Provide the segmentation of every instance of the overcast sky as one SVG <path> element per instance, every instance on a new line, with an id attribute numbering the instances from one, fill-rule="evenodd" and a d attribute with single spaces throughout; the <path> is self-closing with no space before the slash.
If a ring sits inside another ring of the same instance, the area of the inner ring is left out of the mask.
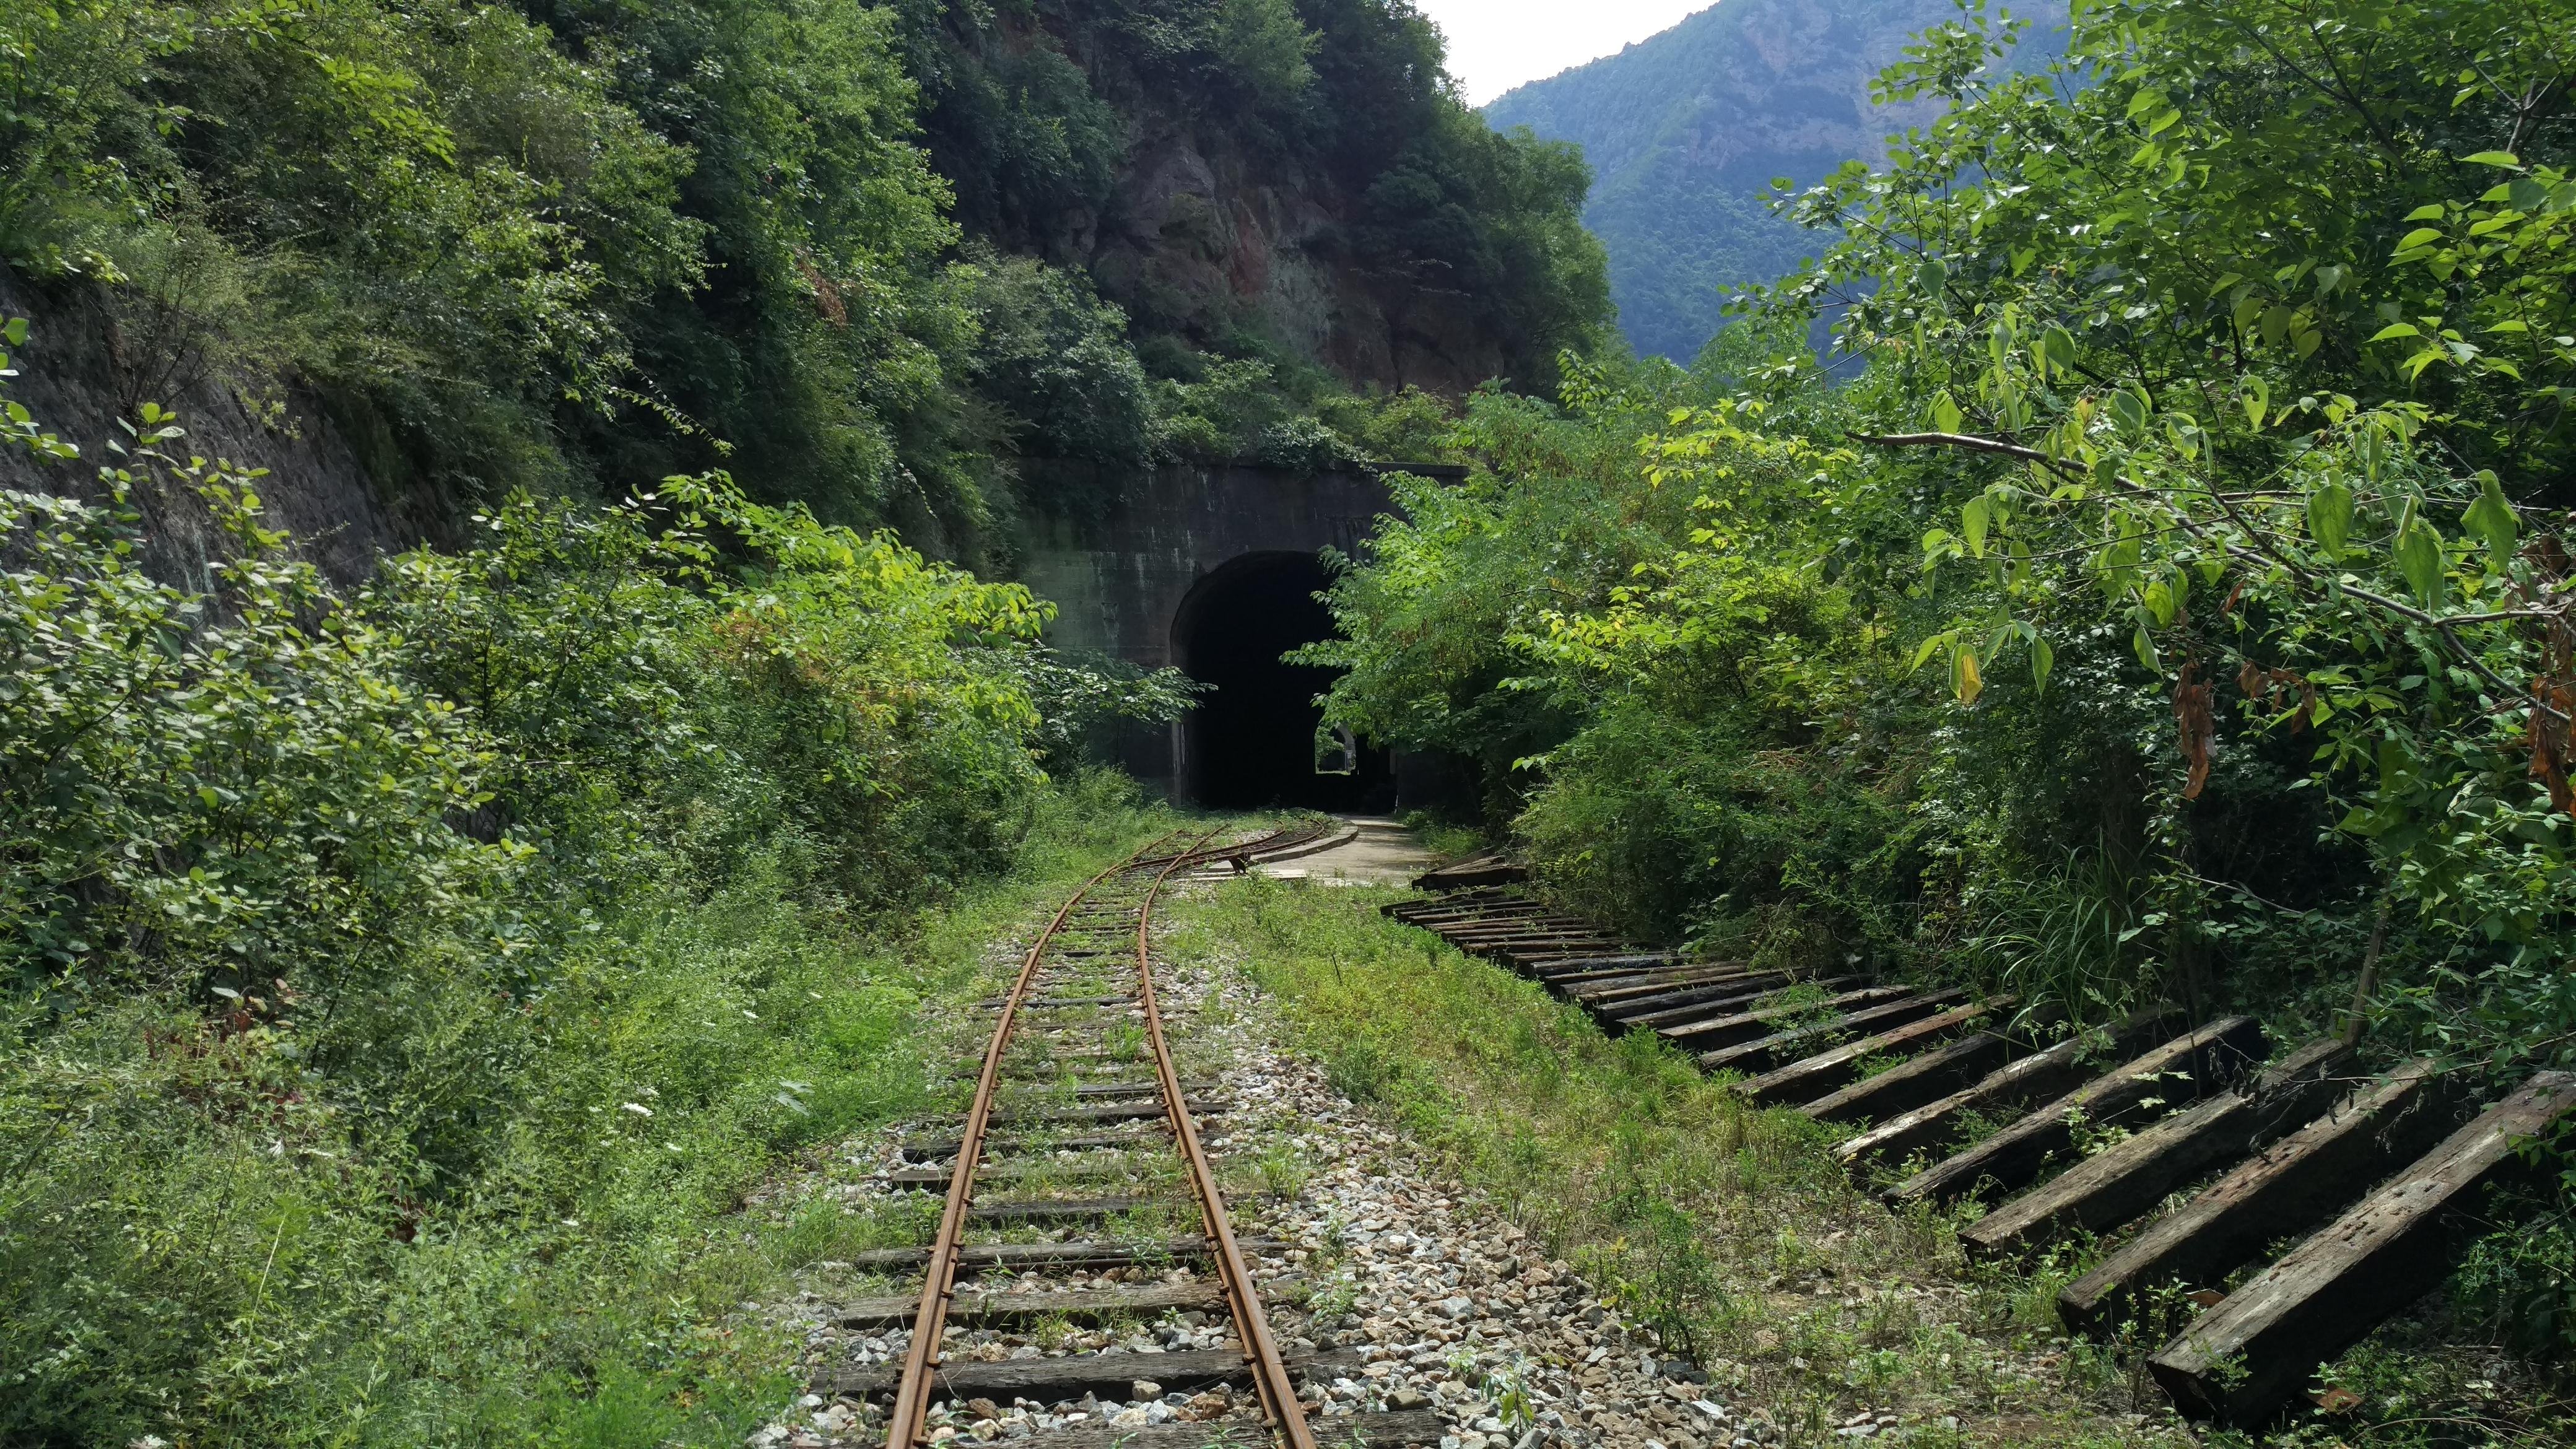
<path id="1" fill-rule="evenodd" d="M 1416 0 L 1419 9 L 1438 23 L 1448 40 L 1449 69 L 1463 81 L 1470 103 L 1478 106 L 1525 82 L 1546 77 L 1607 54 L 1666 29 L 1716 0 Z"/>

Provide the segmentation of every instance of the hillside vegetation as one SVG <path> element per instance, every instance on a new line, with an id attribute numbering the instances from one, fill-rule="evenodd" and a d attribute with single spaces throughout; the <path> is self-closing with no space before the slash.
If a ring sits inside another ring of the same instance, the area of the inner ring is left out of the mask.
<path id="1" fill-rule="evenodd" d="M 1479 396 L 1459 438 L 1483 464 L 1464 488 L 1419 485 L 1334 593 L 1347 640 L 1310 653 L 1347 668 L 1327 715 L 1383 740 L 1481 760 L 1491 821 L 1515 829 L 1564 898 L 1642 932 L 1772 962 L 1869 966 L 2063 1002 L 2094 1019 L 2157 997 L 2256 1012 L 2290 1040 L 2362 1017 L 2378 1052 L 2428 1051 L 2498 1078 L 2576 1061 L 2576 832 L 2566 542 L 2576 351 L 2568 288 L 2576 210 L 2567 5 L 2087 0 L 2062 67 L 2018 76 L 1996 67 L 2002 32 L 1956 24 L 1934 32 L 1882 83 L 1891 100 L 1949 105 L 1876 172 L 1855 162 L 1799 198 L 1798 215 L 1836 241 L 1687 372 L 1664 363 L 1577 368 L 1559 403 Z M 2535 1228 L 2491 1242 L 2485 1278 L 2503 1331 L 2564 1335 L 2576 1265 L 2570 1181 Z M 1804 342 L 1826 307 L 1865 376 L 1828 387 Z"/>
<path id="2" fill-rule="evenodd" d="M 1090 463 L 1107 482 L 1175 458 L 1317 463 L 1431 447 L 1455 393 L 1496 375 L 1544 385 L 1605 316 L 1599 251 L 1575 221 L 1587 173 L 1565 148 L 1492 135 L 1453 99 L 1432 29 L 1397 0 L 1089 0 L 973 6 L 710 0 L 641 5 L 45 0 L 0 12 L 0 264 L 104 373 L 48 376 L 49 398 L 123 429 L 80 438 L 8 401 L 0 528 L 0 1443 L 230 1445 L 737 1443 L 787 1396 L 792 1347 L 727 1314 L 873 1229 L 837 1214 L 745 1209 L 807 1147 L 923 1106 L 919 1008 L 964 988 L 1001 923 L 1133 846 L 1152 818 L 1124 781 L 1083 772 L 1084 751 L 1119 720 L 1169 722 L 1190 699 L 1178 680 L 1062 659 L 1039 642 L 1052 607 L 993 575 L 1009 563 L 1027 458 Z M 259 495 L 286 480 L 200 455 L 169 400 L 226 401 L 285 444 L 328 428 L 426 545 L 326 577 Z M 50 335 L 17 319 L 0 366 L 44 366 Z"/>
<path id="3" fill-rule="evenodd" d="M 474 521 L 477 548 L 395 558 L 366 590 L 336 594 L 260 516 L 255 478 L 182 459 L 178 428 L 151 415 L 90 503 L 0 492 L 0 862 L 0 1441 L 42 1444 L 646 1443 L 736 1441 L 777 1398 L 774 1354 L 715 1322 L 727 1305 L 840 1243 L 834 1219 L 745 1227 L 741 1197 L 802 1144 L 915 1106 L 927 1088 L 910 1044 L 915 1004 L 973 975 L 982 909 L 1014 910 L 1013 872 L 1042 889 L 1140 828 L 1123 784 L 1041 771 L 1089 710 L 1169 717 L 1169 694 L 1074 672 L 1032 642 L 1046 610 L 1017 586 L 984 584 L 900 546 L 748 503 L 724 478 L 677 478 L 617 509 L 517 499 Z M 187 596 L 135 568 L 140 490 L 194 490 L 230 531 L 212 597 Z M 943 937 L 926 909 L 965 899 L 967 930 Z M 56 454 L 71 446 L 22 421 L 7 442 Z"/>
<path id="4" fill-rule="evenodd" d="M 1953 0 L 1721 0 L 1673 27 L 1618 53 L 1514 90 L 1483 108 L 1492 125 L 1578 145 L 1598 176 L 1583 218 L 1605 246 L 1622 329 L 1634 351 L 1689 363 L 1726 321 L 1725 306 L 1739 289 L 1775 282 L 1831 241 L 1775 213 L 1773 182 L 1813 185 L 1849 159 L 1879 160 L 1888 136 L 1937 115 L 1937 100 L 1872 96 L 1872 83 L 1918 32 L 1956 16 Z M 2062 38 L 2051 32 L 2033 38 L 2014 59 L 2023 65 L 2052 51 Z M 2062 24 L 2063 5 L 2041 4 L 2014 12 Z"/>
<path id="5" fill-rule="evenodd" d="M 834 523 L 899 525 L 920 547 L 965 560 L 1008 557 L 1019 456 L 1068 457 L 1130 470 L 1173 456 L 1311 462 L 1403 444 L 1375 427 L 1409 383 L 1457 393 L 1497 375 L 1546 386 L 1560 348 L 1586 346 L 1607 313 L 1598 250 L 1575 221 L 1586 176 L 1564 148 L 1493 136 L 1444 89 L 1437 36 L 1401 0 L 1019 0 L 1001 7 L 716 0 L 637 6 L 532 0 L 523 6 L 333 0 L 193 5 L 64 0 L 12 8 L 0 25 L 0 262 L 59 291 L 90 291 L 110 310 L 126 410 L 203 375 L 240 391 L 280 427 L 297 426 L 289 388 L 309 388 L 381 489 L 450 519 L 516 489 L 605 495 L 723 462 L 763 499 L 804 501 Z"/>

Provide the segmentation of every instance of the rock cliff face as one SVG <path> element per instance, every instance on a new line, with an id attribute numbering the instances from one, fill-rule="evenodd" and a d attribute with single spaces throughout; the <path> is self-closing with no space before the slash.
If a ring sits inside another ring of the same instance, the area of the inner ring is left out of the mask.
<path id="1" fill-rule="evenodd" d="M 1570 156 L 1499 137 L 1462 108 L 1447 86 L 1438 34 L 1403 0 L 1053 0 L 1010 17 L 976 19 L 957 6 L 912 17 L 909 43 L 923 88 L 925 141 L 937 167 L 957 188 L 960 223 L 989 244 L 1084 272 L 1124 312 L 1148 367 L 1186 376 L 1188 352 L 1314 364 L 1353 384 L 1461 393 L 1495 376 L 1546 387 L 1558 349 L 1587 342 L 1604 311 L 1597 247 L 1576 224 L 1584 176 Z M 1272 28 L 1258 45 L 1234 36 L 1238 20 L 1268 15 Z"/>
<path id="2" fill-rule="evenodd" d="M 0 451 L 0 486 L 75 497 L 102 498 L 98 469 L 119 460 L 108 445 L 128 438 L 119 422 L 149 400 L 177 412 L 185 437 L 162 448 L 176 458 L 202 457 L 266 472 L 254 485 L 270 521 L 293 532 L 299 549 L 339 583 L 363 580 L 380 557 L 442 533 L 450 521 L 417 497 L 407 509 L 381 497 L 356 453 L 310 394 L 283 388 L 270 397 L 248 398 L 181 339 L 155 336 L 146 320 L 112 311 L 97 288 L 37 289 L 0 267 L 0 316 L 28 318 L 29 341 L 12 352 L 20 376 L 8 380 L 7 397 L 26 407 L 42 428 L 83 449 L 79 461 L 46 464 L 18 451 Z M 154 577 L 204 590 L 211 561 L 228 551 L 202 501 L 182 489 L 146 488 L 133 500 L 145 516 L 143 564 Z"/>
<path id="3" fill-rule="evenodd" d="M 1218 347 L 1250 330 L 1352 382 L 1394 390 L 1411 385 L 1454 397 L 1510 369 L 1500 338 L 1466 324 L 1432 279 L 1365 269 L 1350 256 L 1347 241 L 1356 202 L 1326 176 L 1303 170 L 1281 172 L 1256 166 L 1223 134 L 1209 135 L 1182 116 L 1139 116 L 1133 147 L 1091 235 L 1068 239 L 1067 250 L 1147 332 L 1169 330 L 1200 346 Z"/>

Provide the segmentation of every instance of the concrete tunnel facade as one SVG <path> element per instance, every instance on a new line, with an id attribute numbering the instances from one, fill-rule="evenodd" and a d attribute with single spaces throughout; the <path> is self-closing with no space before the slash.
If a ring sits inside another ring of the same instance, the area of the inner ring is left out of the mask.
<path id="1" fill-rule="evenodd" d="M 1377 470 L 1361 468 L 1309 472 L 1265 466 L 1173 466 L 1154 469 L 1109 489 L 1097 476 L 1069 475 L 1034 493 L 1077 501 L 1031 520 L 1019 577 L 1061 609 L 1048 641 L 1068 653 L 1110 656 L 1147 669 L 1175 667 L 1216 689 L 1172 727 L 1130 729 L 1119 742 L 1119 762 L 1139 780 L 1185 804 L 1234 809 L 1284 805 L 1374 813 L 1412 805 L 1440 773 L 1422 761 L 1362 750 L 1354 775 L 1317 775 L 1313 763 L 1314 695 L 1330 684 L 1329 672 L 1279 663 L 1280 651 L 1331 634 L 1330 614 L 1311 596 L 1328 581 L 1320 556 L 1328 548 L 1354 554 L 1393 500 Z M 1434 477 L 1463 478 L 1461 467 L 1414 465 L 1403 470 Z"/>

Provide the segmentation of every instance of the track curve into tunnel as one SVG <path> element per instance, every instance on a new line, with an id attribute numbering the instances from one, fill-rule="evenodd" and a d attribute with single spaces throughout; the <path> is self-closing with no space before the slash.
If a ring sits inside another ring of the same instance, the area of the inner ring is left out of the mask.
<path id="1" fill-rule="evenodd" d="M 1338 811 L 1385 811 L 1393 806 L 1393 777 L 1384 751 L 1360 748 L 1354 774 L 1322 774 L 1316 769 L 1314 733 L 1322 715 L 1313 698 L 1331 687 L 1333 670 L 1282 663 L 1282 653 L 1336 635 L 1330 611 L 1314 596 L 1330 583 L 1321 562 L 1312 554 L 1277 552 L 1240 556 L 1204 576 L 1183 600 L 1174 620 L 1174 656 L 1187 675 L 1214 688 L 1184 720 L 1181 771 L 1185 799 L 1208 809 L 1250 809 L 1289 806 Z"/>

